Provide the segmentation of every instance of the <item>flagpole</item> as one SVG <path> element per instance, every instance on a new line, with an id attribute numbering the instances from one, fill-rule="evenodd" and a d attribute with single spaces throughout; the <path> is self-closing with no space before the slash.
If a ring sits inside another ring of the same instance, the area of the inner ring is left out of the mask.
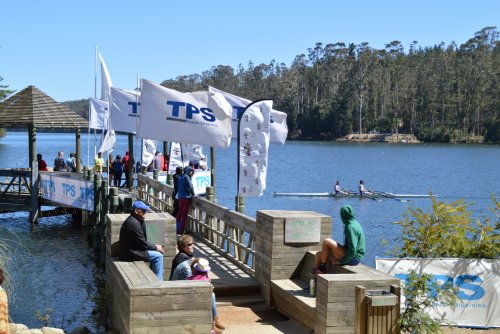
<path id="1" fill-rule="evenodd" d="M 141 112 L 140 106 L 139 103 L 139 98 L 138 96 L 141 89 L 140 84 L 139 76 L 137 73 L 136 78 L 136 90 L 135 88 L 136 96 L 137 115 L 136 120 L 136 136 L 137 138 L 138 131 L 138 127 L 139 119 Z M 141 151 L 140 156 L 141 168 L 140 172 L 142 173 L 143 158 L 143 154 L 144 138 L 141 138 Z M 138 172 L 137 170 L 136 173 Z"/>

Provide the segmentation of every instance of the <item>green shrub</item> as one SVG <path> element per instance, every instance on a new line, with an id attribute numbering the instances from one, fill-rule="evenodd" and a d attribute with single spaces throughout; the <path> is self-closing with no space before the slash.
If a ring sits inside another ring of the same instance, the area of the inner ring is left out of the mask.
<path id="1" fill-rule="evenodd" d="M 396 256 L 405 257 L 437 258 L 442 257 L 475 258 L 499 259 L 500 255 L 500 235 L 498 229 L 498 219 L 499 203 L 492 197 L 495 207 L 491 209 L 497 214 L 495 225 L 493 225 L 492 219 L 488 218 L 482 221 L 472 218 L 472 214 L 468 209 L 469 204 L 460 199 L 451 203 L 444 203 L 432 197 L 431 213 L 418 208 L 409 207 L 403 220 L 395 223 L 402 227 L 401 237 L 395 239 L 403 244 L 396 251 Z"/>

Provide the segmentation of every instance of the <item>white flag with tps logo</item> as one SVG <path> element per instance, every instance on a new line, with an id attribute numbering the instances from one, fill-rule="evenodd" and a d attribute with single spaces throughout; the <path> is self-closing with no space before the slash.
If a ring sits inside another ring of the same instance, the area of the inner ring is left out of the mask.
<path id="1" fill-rule="evenodd" d="M 110 118 L 111 116 L 110 128 L 116 131 L 120 131 L 130 133 L 136 133 L 138 117 L 138 100 L 137 93 L 113 87 L 111 87 L 110 108 Z"/>
<path id="2" fill-rule="evenodd" d="M 205 92 L 183 93 L 164 87 L 142 78 L 141 83 L 140 112 L 141 115 L 137 135 L 143 137 L 159 140 L 203 145 L 226 148 L 230 146 L 231 135 L 231 107 L 221 94 Z"/>

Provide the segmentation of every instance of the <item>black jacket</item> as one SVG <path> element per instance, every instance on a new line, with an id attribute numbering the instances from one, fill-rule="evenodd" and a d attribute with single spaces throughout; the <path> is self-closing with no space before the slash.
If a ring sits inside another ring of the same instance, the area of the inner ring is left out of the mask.
<path id="1" fill-rule="evenodd" d="M 135 261 L 137 260 L 148 261 L 149 258 L 147 250 L 156 250 L 156 246 L 147 240 L 145 225 L 143 219 L 142 221 L 135 217 L 130 215 L 124 222 L 120 230 L 119 242 L 120 246 L 120 252 L 119 257 L 120 261 Z"/>
<path id="2" fill-rule="evenodd" d="M 189 254 L 182 252 L 178 252 L 176 256 L 173 258 L 172 262 L 171 271 L 169 279 L 170 280 L 176 267 L 181 263 L 193 257 L 193 254 Z"/>

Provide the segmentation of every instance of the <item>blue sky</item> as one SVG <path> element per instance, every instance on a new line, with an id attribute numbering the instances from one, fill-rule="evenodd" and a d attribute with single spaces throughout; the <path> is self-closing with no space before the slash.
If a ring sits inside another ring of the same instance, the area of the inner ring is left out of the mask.
<path id="1" fill-rule="evenodd" d="M 0 76 L 5 79 L 0 83 L 18 91 L 32 84 L 60 102 L 91 97 L 95 94 L 95 49 L 98 47 L 107 65 L 115 87 L 130 89 L 136 87 L 137 76 L 159 83 L 164 80 L 187 74 L 200 73 L 218 65 L 229 65 L 236 69 L 240 63 L 246 67 L 250 60 L 255 64 L 268 63 L 272 60 L 290 65 L 294 58 L 319 42 L 324 45 L 340 41 L 358 44 L 367 41 L 373 48 L 383 48 L 385 44 L 395 40 L 401 41 L 407 50 L 411 42 L 416 41 L 422 46 L 432 46 L 441 42 L 448 44 L 454 41 L 460 45 L 472 37 L 474 33 L 487 26 L 495 26 L 500 29 L 500 1 L 494 0 L 403 0 L 321 1 L 269 0 L 239 1 L 235 0 L 191 1 L 93 1 L 51 1 L 5 0 L 0 6 Z"/>

